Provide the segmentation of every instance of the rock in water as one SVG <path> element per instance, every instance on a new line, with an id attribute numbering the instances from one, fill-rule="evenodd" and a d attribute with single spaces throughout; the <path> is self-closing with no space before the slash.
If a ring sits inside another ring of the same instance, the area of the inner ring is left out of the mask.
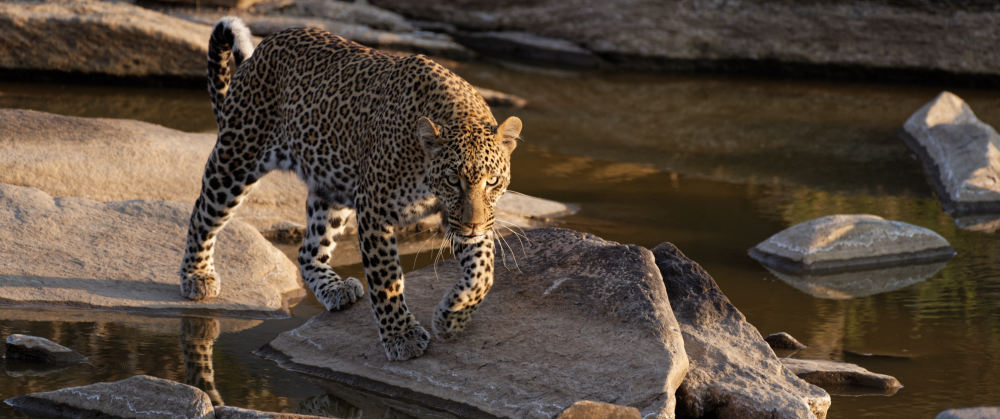
<path id="1" fill-rule="evenodd" d="M 53 198 L 38 189 L 0 184 L 0 254 L 5 255 L 0 260 L 0 304 L 69 306 L 158 313 L 188 311 L 252 317 L 286 317 L 288 313 L 288 298 L 304 294 L 295 264 L 262 237 L 259 232 L 247 224 L 234 220 L 221 232 L 216 254 L 216 266 L 221 279 L 222 295 L 210 301 L 194 302 L 181 297 L 178 270 L 183 254 L 191 205 L 173 202 L 153 201 L 99 202 L 73 197 Z"/>
<path id="2" fill-rule="evenodd" d="M 47 71 L 132 77 L 204 78 L 207 46 L 212 27 L 175 18 L 125 2 L 86 0 L 69 0 L 50 2 L 16 0 L 0 2 L 0 68 L 19 71 Z"/>
<path id="3" fill-rule="evenodd" d="M 88 360 L 80 353 L 45 338 L 27 335 L 17 334 L 10 334 L 6 340 L 6 347 L 5 358 L 40 362 L 53 365 L 63 365 L 84 362 Z"/>
<path id="4" fill-rule="evenodd" d="M 1000 134 L 991 126 L 979 120 L 968 105 L 960 98 L 950 92 L 944 91 L 913 114 L 904 124 L 900 134 L 904 141 L 922 160 L 926 172 L 946 211 L 955 216 L 986 213 L 1000 213 Z"/>
<path id="5" fill-rule="evenodd" d="M 823 387 L 838 387 L 842 386 L 867 387 L 893 393 L 902 387 L 901 383 L 894 377 L 888 375 L 875 373 L 855 364 L 828 360 L 783 358 L 780 362 L 794 374 L 808 382 Z"/>
<path id="6" fill-rule="evenodd" d="M 992 407 L 977 407 L 954 409 L 950 409 L 940 412 L 935 419 L 995 419 L 1000 418 L 1000 406 L 994 406 Z"/>
<path id="7" fill-rule="evenodd" d="M 433 340 L 423 356 L 403 362 L 387 362 L 368 304 L 357 304 L 339 313 L 322 313 L 296 329 L 282 334 L 258 353 L 290 369 L 364 387 L 396 399 L 406 399 L 465 417 L 487 414 L 496 416 L 551 418 L 582 398 L 634 407 L 644 415 L 674 415 L 674 393 L 688 367 L 679 330 L 651 253 L 642 247 L 605 241 L 592 235 L 561 229 L 540 229 L 527 232 L 520 242 L 508 238 L 504 257 L 497 256 L 495 284 L 467 329 L 452 341 Z M 440 298 L 453 286 L 459 269 L 453 259 L 406 274 L 406 303 L 422 323 L 429 326 L 431 315 Z"/>
<path id="8" fill-rule="evenodd" d="M 665 242 L 652 249 L 666 286 L 670 301 L 684 337 L 684 343 L 692 366 L 677 393 L 677 417 L 701 417 L 705 416 L 743 418 L 757 417 L 792 418 L 825 417 L 831 402 L 830 396 L 822 389 L 806 382 L 786 370 L 757 330 L 728 300 L 708 273 L 673 245 Z"/>
<path id="9" fill-rule="evenodd" d="M 768 345 L 774 349 L 803 349 L 807 347 L 789 334 L 785 332 L 779 332 L 769 335 L 763 339 L 768 343 Z"/>
<path id="10" fill-rule="evenodd" d="M 774 235 L 749 250 L 749 255 L 770 268 L 786 273 L 831 273 L 855 270 L 871 269 L 908 264 L 933 263 L 947 260 L 955 255 L 955 251 L 943 237 L 928 229 L 897 221 L 890 221 L 874 215 L 857 214 L 853 215 L 833 215 L 822 217 L 794 225 Z"/>
<path id="11" fill-rule="evenodd" d="M 50 392 L 36 393 L 6 399 L 6 403 L 33 415 L 65 417 L 158 418 L 168 419 L 177 418 L 214 418 L 214 411 L 208 395 L 196 388 L 184 384 L 145 375 L 138 375 L 127 379 L 113 382 L 66 388 Z"/>

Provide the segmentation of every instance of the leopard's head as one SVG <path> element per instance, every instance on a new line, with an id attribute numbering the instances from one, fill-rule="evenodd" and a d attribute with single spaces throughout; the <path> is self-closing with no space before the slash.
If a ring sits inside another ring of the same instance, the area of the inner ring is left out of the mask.
<path id="1" fill-rule="evenodd" d="M 516 147 L 522 125 L 520 119 L 512 116 L 498 126 L 489 121 L 470 121 L 466 120 L 440 125 L 425 117 L 419 119 L 416 128 L 416 134 L 424 148 L 427 168 L 427 181 L 435 194 L 442 209 L 442 223 L 449 232 L 461 240 L 475 238 L 491 232 L 495 221 L 494 210 L 496 203 L 506 190 L 510 181 L 510 155 Z"/>

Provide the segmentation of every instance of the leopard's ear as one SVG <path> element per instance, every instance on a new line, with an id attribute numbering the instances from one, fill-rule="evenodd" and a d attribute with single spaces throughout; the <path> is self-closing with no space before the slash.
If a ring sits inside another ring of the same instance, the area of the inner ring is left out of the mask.
<path id="1" fill-rule="evenodd" d="M 443 140 L 440 135 L 440 127 L 426 117 L 422 117 L 418 119 L 416 127 L 416 135 L 425 151 L 425 152 L 429 152 L 437 150 L 443 142 Z"/>
<path id="2" fill-rule="evenodd" d="M 511 116 L 504 121 L 497 129 L 497 138 L 510 154 L 516 147 L 522 127 L 522 122 L 517 116 Z"/>

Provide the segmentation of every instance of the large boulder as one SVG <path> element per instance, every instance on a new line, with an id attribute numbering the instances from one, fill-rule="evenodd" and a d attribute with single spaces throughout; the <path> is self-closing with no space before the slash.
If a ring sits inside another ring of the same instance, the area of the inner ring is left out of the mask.
<path id="1" fill-rule="evenodd" d="M 887 220 L 877 216 L 865 214 L 829 215 L 797 224 L 773 235 L 750 250 L 749 255 L 766 266 L 776 270 L 795 274 L 804 273 L 831 273 L 912 264 L 946 261 L 955 255 L 955 251 L 943 237 L 928 229 L 902 222 Z"/>
<path id="2" fill-rule="evenodd" d="M 154 419 L 191 418 L 214 418 L 214 410 L 207 394 L 198 389 L 184 384 L 145 375 L 138 375 L 120 381 L 65 388 L 54 391 L 28 394 L 7 399 L 6 403 L 33 415 L 48 417 L 88 417 L 131 418 L 138 417 Z"/>
<path id="3" fill-rule="evenodd" d="M 288 316 L 288 298 L 303 295 L 296 266 L 249 225 L 236 220 L 222 231 L 217 249 L 216 266 L 222 281 L 222 296 L 213 300 L 193 303 L 180 295 L 178 269 L 184 250 L 188 220 L 189 205 L 162 201 L 97 202 L 82 198 L 69 197 L 53 198 L 39 189 L 0 184 L 0 255 L 0 287 L 4 290 L 0 299 L 3 304 L 70 306 L 134 311 L 175 313 L 181 311 L 263 317 Z"/>
<path id="4" fill-rule="evenodd" d="M 258 353 L 290 369 L 362 387 L 395 399 L 409 400 L 465 417 L 484 415 L 550 418 L 581 399 L 613 403 L 637 408 L 645 416 L 674 416 L 674 393 L 688 367 L 679 331 L 651 253 L 644 248 L 605 241 L 594 236 L 562 229 L 540 229 L 527 232 L 523 248 L 514 243 L 514 251 L 497 260 L 495 284 L 468 329 L 452 341 L 432 341 L 424 356 L 404 362 L 387 362 L 368 304 L 357 304 L 341 312 L 320 314 L 298 328 L 280 335 Z M 459 272 L 454 259 L 406 274 L 406 303 L 422 323 L 429 326 L 432 312 L 445 291 L 451 288 Z"/>
<path id="5" fill-rule="evenodd" d="M 0 112 L 0 183 L 37 187 L 55 196 L 77 196 L 101 201 L 139 199 L 176 201 L 193 204 L 199 195 L 204 167 L 216 139 L 215 135 L 186 133 L 138 121 L 110 119 L 68 117 L 33 111 L 7 109 Z M 284 233 L 289 238 L 300 237 L 305 221 L 306 185 L 292 173 L 275 171 L 263 178 L 237 211 L 235 217 L 256 227 L 272 239 Z M 510 192 L 500 199 L 497 210 L 497 219 L 521 228 L 534 227 L 549 223 L 555 218 L 574 212 L 575 208 L 559 203 Z M 429 217 L 408 232 L 436 230 L 441 221 L 438 217 Z M 344 234 L 338 239 L 355 247 L 355 224 L 353 216 Z M 361 262 L 358 254 L 349 251 L 345 256 L 333 255 L 343 264 Z M 429 245 L 422 243 L 404 249 L 412 252 Z"/>
<path id="6" fill-rule="evenodd" d="M 25 72 L 48 71 L 132 77 L 204 78 L 210 26 L 182 20 L 124 2 L 89 0 L 62 0 L 41 2 L 29 0 L 0 1 L 0 69 Z"/>
<path id="7" fill-rule="evenodd" d="M 551 0 L 512 3 L 483 0 L 371 0 L 374 4 L 415 18 L 447 23 L 474 34 L 493 31 L 520 32 L 564 41 L 592 52 L 609 65 L 657 69 L 686 68 L 766 68 L 770 70 L 828 72 L 847 67 L 870 69 L 933 70 L 951 73 L 1000 75 L 1000 58 L 992 52 L 1000 37 L 995 31 L 983 30 L 994 26 L 1000 15 L 991 2 L 957 2 L 852 0 L 840 2 L 809 2 L 752 0 L 737 2 L 707 2 L 699 0 L 577 0 L 573 1 Z M 506 51 L 501 43 L 497 48 L 480 50 L 485 56 Z M 535 53 L 523 46 L 519 51 Z"/>
<path id="8" fill-rule="evenodd" d="M 677 393 L 677 413 L 679 417 L 723 417 L 824 418 L 831 402 L 830 396 L 822 389 L 800 379 L 786 369 L 759 333 L 730 302 L 707 272 L 673 245 L 665 242 L 652 250 L 666 286 L 668 296 L 684 338 L 685 349 L 691 362 L 691 368 Z"/>
<path id="9" fill-rule="evenodd" d="M 946 211 L 955 216 L 983 213 L 1000 213 L 1000 134 L 991 126 L 979 120 L 968 105 L 962 99 L 950 92 L 944 91 L 933 100 L 919 109 L 904 123 L 900 134 L 907 146 L 921 158 L 930 181 L 934 187 Z"/>

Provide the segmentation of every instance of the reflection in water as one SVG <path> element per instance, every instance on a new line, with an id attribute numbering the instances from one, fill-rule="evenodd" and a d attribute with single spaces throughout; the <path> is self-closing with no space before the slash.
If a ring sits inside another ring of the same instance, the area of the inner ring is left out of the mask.
<path id="1" fill-rule="evenodd" d="M 184 363 L 185 383 L 205 391 L 209 396 L 214 406 L 225 405 L 216 387 L 213 366 L 213 350 L 215 342 L 219 335 L 220 328 L 218 320 L 211 318 L 183 317 L 181 325 L 181 334 L 180 339 Z"/>
<path id="2" fill-rule="evenodd" d="M 959 217 L 955 219 L 955 222 L 958 227 L 966 230 L 975 231 L 989 234 L 992 233 L 996 233 L 1000 228 L 1000 214 L 990 214 L 988 215 L 974 215 Z"/>
<path id="3" fill-rule="evenodd" d="M 876 294 L 898 290 L 927 279 L 942 269 L 948 262 L 941 262 L 932 264 L 912 265 L 878 269 L 831 274 L 803 274 L 799 275 L 781 272 L 765 267 L 770 272 L 779 279 L 801 291 L 818 298 L 835 299 L 846 299 L 864 297 Z"/>

